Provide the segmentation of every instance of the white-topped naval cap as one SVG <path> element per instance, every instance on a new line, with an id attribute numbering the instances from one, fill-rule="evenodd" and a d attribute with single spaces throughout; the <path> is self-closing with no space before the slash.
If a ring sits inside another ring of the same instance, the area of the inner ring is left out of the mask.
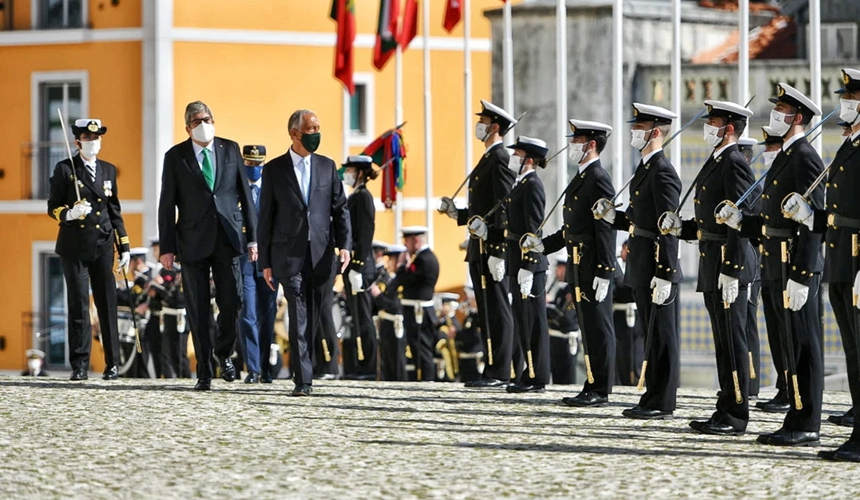
<path id="1" fill-rule="evenodd" d="M 588 135 L 590 136 L 604 134 L 608 136 L 612 134 L 613 128 L 609 125 L 601 122 L 572 119 L 568 119 L 570 132 L 567 137 L 573 137 L 577 135 Z"/>
<path id="2" fill-rule="evenodd" d="M 705 100 L 704 104 L 708 112 L 708 116 L 717 116 L 734 115 L 738 117 L 748 119 L 753 115 L 753 111 L 746 107 L 729 101 L 711 100 Z"/>
<path id="3" fill-rule="evenodd" d="M 821 114 L 820 108 L 808 97 L 792 86 L 784 82 L 777 83 L 777 96 L 769 99 L 772 103 L 784 102 L 796 108 L 802 108 L 816 116 Z"/>
<path id="4" fill-rule="evenodd" d="M 401 229 L 401 231 L 404 237 L 408 236 L 412 236 L 425 234 L 428 232 L 428 228 L 425 226 L 421 226 L 415 225 L 417 226 L 406 226 Z"/>
<path id="5" fill-rule="evenodd" d="M 633 119 L 629 122 L 639 122 L 652 121 L 661 124 L 668 124 L 678 117 L 677 115 L 668 109 L 658 106 L 635 102 L 632 104 L 633 112 Z"/>
<path id="6" fill-rule="evenodd" d="M 480 102 L 482 107 L 482 111 L 476 114 L 480 116 L 487 116 L 491 118 L 499 118 L 508 122 L 511 126 L 515 125 L 517 121 L 512 114 L 500 107 L 488 101 L 482 99 Z"/>

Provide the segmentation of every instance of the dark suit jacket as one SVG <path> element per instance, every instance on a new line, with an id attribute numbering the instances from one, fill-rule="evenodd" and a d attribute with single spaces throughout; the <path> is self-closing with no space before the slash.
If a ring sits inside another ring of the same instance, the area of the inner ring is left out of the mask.
<path id="1" fill-rule="evenodd" d="M 47 210 L 48 214 L 59 222 L 59 230 L 55 250 L 60 256 L 88 261 L 93 260 L 105 250 L 105 246 L 112 247 L 114 243 L 114 229 L 120 241 L 120 251 L 129 251 L 129 240 L 125 229 L 118 197 L 116 178 L 116 167 L 110 163 L 97 159 L 96 177 L 95 182 L 91 181 L 79 154 L 74 157 L 75 173 L 78 179 L 81 199 L 86 199 L 92 206 L 92 212 L 82 220 L 66 221 L 65 216 L 77 199 L 69 160 L 63 160 L 56 165 L 50 180 L 50 191 Z"/>
<path id="2" fill-rule="evenodd" d="M 419 251 L 407 261 L 405 265 L 399 267 L 393 280 L 389 285 L 386 293 L 396 293 L 406 299 L 423 300 L 421 301 L 432 300 L 439 274 L 439 261 L 432 250 L 426 248 Z"/>
<path id="3" fill-rule="evenodd" d="M 295 174 L 291 156 L 289 151 L 266 164 L 264 168 L 259 217 L 259 238 L 260 268 L 271 268 L 277 278 L 286 278 L 300 273 L 304 266 L 307 247 L 310 242 L 311 265 L 315 269 L 325 265 L 330 273 L 334 247 L 352 250 L 350 219 L 342 184 L 337 175 L 334 160 L 315 154 L 311 154 L 311 174 L 309 200 L 307 205 L 303 199 L 299 182 Z"/>
<path id="4" fill-rule="evenodd" d="M 208 187 L 194 153 L 191 140 L 187 140 L 174 146 L 165 154 L 158 214 L 160 253 L 176 253 L 181 260 L 190 262 L 202 260 L 212 255 L 215 249 L 219 223 L 237 255 L 245 253 L 248 242 L 256 241 L 256 227 L 247 178 L 242 168 L 243 162 L 238 145 L 232 141 L 217 137 L 214 140 L 216 178 L 213 190 Z"/>
<path id="5" fill-rule="evenodd" d="M 375 263 L 371 249 L 375 228 L 375 210 L 373 196 L 363 183 L 355 189 L 347 199 L 347 204 L 351 223 L 352 243 L 353 252 L 349 268 L 362 274 L 367 283 L 372 282 L 376 276 Z"/>
<path id="6" fill-rule="evenodd" d="M 519 248 L 519 241 L 522 235 L 526 233 L 536 234 L 543 219 L 546 200 L 543 184 L 535 171 L 517 182 L 505 200 L 504 210 L 501 210 L 504 218 L 505 233 L 511 250 L 507 256 L 507 275 L 512 276 L 517 276 L 519 270 L 524 269 L 534 273 L 547 271 L 547 259 L 542 253 L 533 251 L 523 255 Z"/>

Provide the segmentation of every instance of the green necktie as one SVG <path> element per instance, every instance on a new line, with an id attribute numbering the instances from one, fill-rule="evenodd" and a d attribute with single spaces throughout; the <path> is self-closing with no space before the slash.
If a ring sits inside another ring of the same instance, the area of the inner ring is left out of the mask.
<path id="1" fill-rule="evenodd" d="M 202 172 L 205 180 L 210 189 L 210 190 L 214 190 L 215 177 L 214 173 L 214 169 L 209 155 L 210 153 L 208 149 L 204 148 L 202 150 L 204 158 L 202 164 Z"/>

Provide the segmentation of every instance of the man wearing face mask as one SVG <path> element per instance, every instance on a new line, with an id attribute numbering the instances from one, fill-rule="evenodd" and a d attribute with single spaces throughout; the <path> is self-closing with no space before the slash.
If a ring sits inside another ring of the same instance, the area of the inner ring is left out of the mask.
<path id="1" fill-rule="evenodd" d="M 568 262 L 566 282 L 574 284 L 574 272 L 579 272 L 578 281 L 586 298 L 581 303 L 582 316 L 578 320 L 587 345 L 594 383 L 585 382 L 578 396 L 562 398 L 563 403 L 569 406 L 582 407 L 605 406 L 612 389 L 615 372 L 615 335 L 612 314 L 612 278 L 616 268 L 614 256 L 615 231 L 608 221 L 586 217 L 594 203 L 603 198 L 610 199 L 615 195 L 610 176 L 601 165 L 599 157 L 613 128 L 604 123 L 571 119 L 569 123 L 571 144 L 568 149 L 569 160 L 578 166 L 578 172 L 565 190 L 564 209 L 564 228 L 541 241 L 525 241 L 527 247 L 532 245 L 546 253 L 552 253 L 566 247 L 570 258 L 576 246 L 581 261 L 577 267 L 572 261 Z"/>
<path id="2" fill-rule="evenodd" d="M 742 236 L 763 235 L 762 276 L 762 295 L 768 330 L 778 330 L 787 341 L 780 344 L 782 352 L 773 357 L 783 380 L 778 382 L 780 391 L 778 403 L 784 400 L 791 403 L 782 427 L 775 432 L 758 436 L 758 443 L 785 446 L 806 446 L 818 444 L 823 386 L 823 361 L 818 294 L 820 277 L 823 267 L 821 251 L 822 235 L 814 232 L 806 224 L 799 224 L 782 216 L 782 200 L 794 192 L 805 192 L 823 169 L 822 160 L 806 139 L 804 129 L 820 111 L 813 101 L 788 84 L 779 82 L 769 125 L 773 132 L 785 138 L 783 144 L 765 178 L 759 215 L 745 215 L 736 207 L 727 204 L 718 214 L 718 220 L 739 231 Z M 822 207 L 824 190 L 822 183 L 809 196 L 813 206 Z M 797 370 L 789 376 L 797 378 L 798 391 L 795 395 L 791 379 L 786 380 L 784 371 L 792 366 Z M 783 263 L 782 246 L 788 249 L 788 265 Z M 782 356 L 789 357 L 794 354 L 787 367 L 782 366 Z M 800 410 L 794 402 L 797 396 L 801 401 Z M 785 324 L 786 313 L 790 316 L 789 324 Z"/>
<path id="3" fill-rule="evenodd" d="M 67 289 L 69 362 L 72 368 L 71 380 L 87 380 L 92 340 L 89 309 L 89 291 L 91 287 L 98 314 L 106 367 L 102 377 L 107 381 L 118 378 L 118 365 L 120 359 L 117 324 L 117 299 L 115 278 L 113 273 L 114 247 L 117 243 L 120 256 L 117 268 L 121 269 L 128 265 L 130 258 L 129 240 L 124 226 L 116 182 L 117 170 L 114 165 L 98 158 L 102 137 L 107 130 L 98 119 L 86 118 L 74 121 L 72 131 L 79 154 L 59 162 L 55 167 L 50 180 L 50 192 L 46 212 L 60 224 L 55 250 L 60 255 Z"/>
<path id="4" fill-rule="evenodd" d="M 755 277 L 757 264 L 753 248 L 748 238 L 740 236 L 737 231 L 717 223 L 712 216 L 717 205 L 726 200 L 737 200 L 754 181 L 753 173 L 736 143 L 753 113 L 747 108 L 731 102 L 706 100 L 707 120 L 703 127 L 705 142 L 714 149 L 695 179 L 694 218 L 683 221 L 675 212 L 669 212 L 661 219 L 660 230 L 689 241 L 697 239 L 700 256 L 698 268 L 697 292 L 702 292 L 705 305 L 711 320 L 720 392 L 715 411 L 709 419 L 691 421 L 690 426 L 699 433 L 738 436 L 745 432 L 749 418 L 748 392 L 749 376 L 748 346 L 746 333 L 749 285 Z M 735 373 L 738 384 L 737 395 L 734 387 Z"/>
<path id="5" fill-rule="evenodd" d="M 858 326 L 855 322 L 857 312 L 854 307 L 860 307 L 855 301 L 860 291 L 860 271 L 855 276 L 849 271 L 857 269 L 852 252 L 853 239 L 860 231 L 860 203 L 857 198 L 860 187 L 860 102 L 860 69 L 843 68 L 841 76 L 843 87 L 836 91 L 840 96 L 840 118 L 848 130 L 847 136 L 836 153 L 827 175 L 824 209 L 820 209 L 797 193 L 793 194 L 785 201 L 783 209 L 793 220 L 817 233 L 824 233 L 826 250 L 823 279 L 828 283 L 829 298 L 841 333 L 845 352 L 848 381 L 854 405 L 846 414 L 829 416 L 828 421 L 834 424 L 853 427 L 853 432 L 849 439 L 837 449 L 819 452 L 820 457 L 830 460 L 860 462 L 860 427 L 855 416 L 855 409 L 860 401 L 860 366 L 857 355 Z"/>
<path id="6" fill-rule="evenodd" d="M 239 259 L 242 278 L 243 297 L 240 322 L 242 349 L 248 373 L 244 383 L 272 383 L 273 375 L 270 371 L 269 359 L 274 332 L 274 323 L 277 310 L 276 306 L 277 292 L 270 289 L 262 278 L 262 271 L 255 262 L 251 262 L 246 255 L 241 255 Z M 242 151 L 245 172 L 247 176 L 254 210 L 251 217 L 257 218 L 262 182 L 262 175 L 267 149 L 262 145 L 245 145 Z"/>
<path id="7" fill-rule="evenodd" d="M 269 162 L 264 170 L 260 206 L 259 232 L 261 265 L 265 280 L 274 291 L 279 281 L 283 287 L 287 302 L 289 319 L 290 362 L 295 384 L 291 396 L 309 396 L 312 392 L 315 326 L 321 314 L 329 313 L 320 309 L 321 294 L 314 292 L 319 284 L 327 282 L 333 271 L 335 254 L 340 262 L 339 270 L 342 274 L 349 266 L 352 243 L 349 209 L 334 160 L 315 153 L 320 143 L 320 123 L 316 114 L 310 110 L 301 109 L 292 113 L 288 121 L 291 144 L 288 152 Z"/>
<path id="8" fill-rule="evenodd" d="M 476 138 L 484 143 L 486 150 L 469 177 L 468 208 L 458 209 L 451 198 L 443 197 L 439 210 L 462 225 L 470 224 L 469 231 L 474 236 L 469 239 L 466 258 L 478 305 L 482 310 L 485 304 L 488 311 L 479 311 L 479 317 L 489 317 L 488 325 L 482 325 L 484 359 L 487 363 L 482 379 L 466 383 L 469 388 L 502 387 L 507 385 L 511 375 L 511 363 L 514 351 L 514 327 L 510 303 L 508 299 L 509 285 L 506 278 L 505 265 L 507 250 L 501 211 L 497 210 L 495 214 L 483 223 L 472 216 L 483 217 L 502 199 L 511 191 L 517 172 L 508 168 L 509 154 L 503 144 L 503 136 L 518 122 L 507 111 L 482 99 L 482 111 L 476 114 L 480 117 L 476 127 Z M 481 254 L 479 240 L 483 240 L 485 254 Z M 486 294 L 481 287 L 482 280 L 486 282 Z M 493 353 L 487 352 L 488 344 Z"/>
<path id="9" fill-rule="evenodd" d="M 257 260 L 256 225 L 249 183 L 245 174 L 241 152 L 237 143 L 215 136 L 214 117 L 208 106 L 199 100 L 186 105 L 184 116 L 189 139 L 174 146 L 165 154 L 158 212 L 160 251 L 160 261 L 165 269 L 171 270 L 177 258 L 182 260 L 183 289 L 197 360 L 197 382 L 194 390 L 211 390 L 213 353 L 220 362 L 221 377 L 229 383 L 238 376 L 230 356 L 236 340 L 240 304 L 238 256 L 247 252 L 249 263 Z M 214 280 L 216 302 L 219 308 L 217 335 L 213 342 L 210 336 L 210 272 Z"/>
<path id="10" fill-rule="evenodd" d="M 629 205 L 626 211 L 616 211 L 610 198 L 599 199 L 593 208 L 594 217 L 608 222 L 616 228 L 630 233 L 628 258 L 625 273 L 625 283 L 633 287 L 640 323 L 646 326 L 646 346 L 645 359 L 649 361 L 645 375 L 646 390 L 637 405 L 622 412 L 625 417 L 639 419 L 662 419 L 671 416 L 675 409 L 680 370 L 678 320 L 679 316 L 678 285 L 681 275 L 678 259 L 678 243 L 676 235 L 660 233 L 657 222 L 659 216 L 678 207 L 681 183 L 675 169 L 663 153 L 662 146 L 672 121 L 678 117 L 666 108 L 633 102 L 632 146 L 640 151 L 642 156 L 629 187 Z M 653 315 L 653 326 L 648 332 L 650 315 Z"/>

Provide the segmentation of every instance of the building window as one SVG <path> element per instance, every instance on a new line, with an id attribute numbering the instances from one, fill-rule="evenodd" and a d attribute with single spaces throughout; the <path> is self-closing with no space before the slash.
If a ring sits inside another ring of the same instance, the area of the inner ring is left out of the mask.
<path id="1" fill-rule="evenodd" d="M 345 113 L 344 117 L 349 126 L 348 142 L 350 146 L 364 146 L 374 139 L 374 88 L 373 75 L 366 73 L 356 73 L 353 77 L 355 88 L 355 92 L 351 95 L 344 93 L 344 107 Z"/>
<path id="2" fill-rule="evenodd" d="M 85 6 L 86 2 L 83 0 L 35 0 L 34 5 L 37 9 L 35 13 L 37 21 L 35 24 L 38 29 L 84 28 Z"/>
<path id="3" fill-rule="evenodd" d="M 33 109 L 33 134 L 34 143 L 31 154 L 30 179 L 31 192 L 29 198 L 46 199 L 49 193 L 49 179 L 57 162 L 67 157 L 62 130 L 57 109 L 62 109 L 70 142 L 73 140 L 70 127 L 74 120 L 84 117 L 87 111 L 87 77 L 85 72 L 77 73 L 45 73 L 33 75 L 34 104 Z"/>
<path id="4" fill-rule="evenodd" d="M 367 133 L 366 119 L 367 117 L 367 94 L 366 96 L 367 86 L 364 84 L 355 84 L 355 91 L 350 97 L 350 133 L 359 135 Z"/>
<path id="5" fill-rule="evenodd" d="M 821 25 L 821 49 L 823 61 L 840 61 L 855 60 L 858 54 L 857 50 L 858 46 L 857 28 L 857 24 L 853 23 L 834 23 Z"/>
<path id="6" fill-rule="evenodd" d="M 67 314 L 66 291 L 62 265 L 60 258 L 53 250 L 37 249 L 36 254 L 37 258 L 35 264 L 38 270 L 38 300 L 39 312 L 35 327 L 34 345 L 46 353 L 46 362 L 49 368 L 54 368 L 67 366 L 68 345 L 67 340 Z"/>

